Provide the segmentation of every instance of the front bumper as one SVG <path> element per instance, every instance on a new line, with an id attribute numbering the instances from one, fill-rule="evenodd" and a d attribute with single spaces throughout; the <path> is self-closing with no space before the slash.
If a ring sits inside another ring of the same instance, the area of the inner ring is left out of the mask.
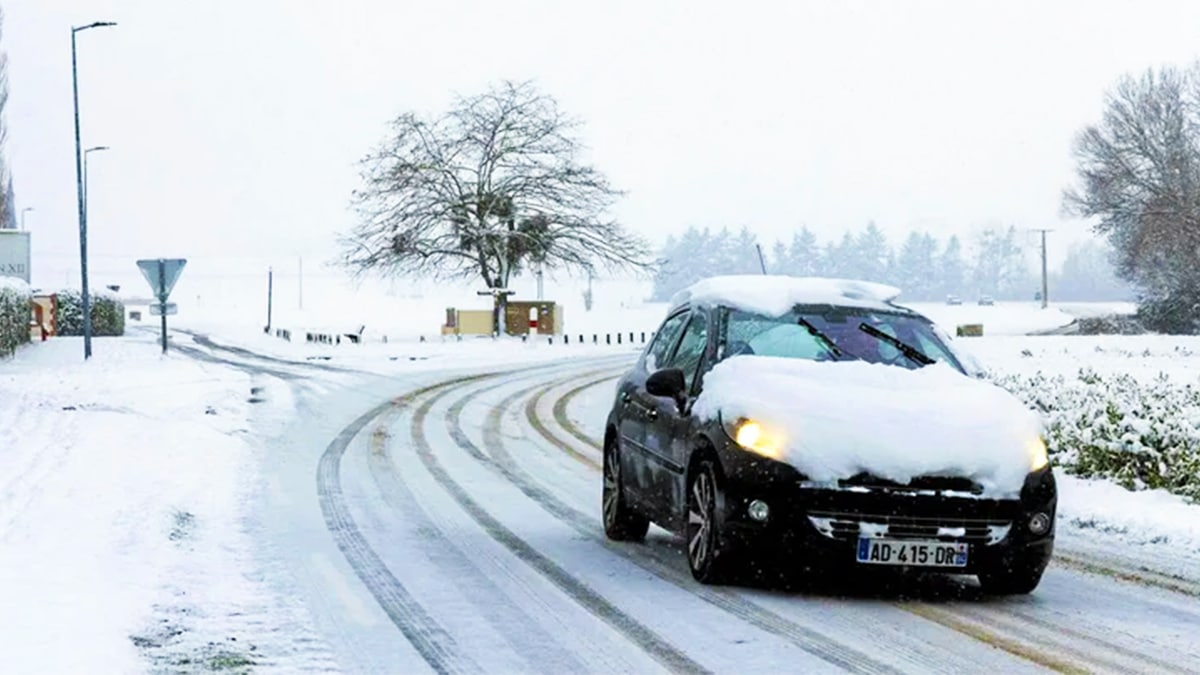
<path id="1" fill-rule="evenodd" d="M 1053 551 L 1056 492 L 1053 475 L 1048 468 L 1028 475 L 1020 499 L 996 500 L 943 492 L 867 488 L 810 487 L 791 466 L 759 462 L 755 470 L 727 472 L 722 513 L 722 531 L 732 544 L 776 557 L 791 568 L 843 570 L 854 567 L 878 569 L 883 566 L 857 563 L 856 550 L 860 537 L 968 543 L 967 567 L 921 569 L 957 574 L 970 574 L 1004 568 L 1044 568 Z M 758 499 L 769 506 L 769 516 L 764 522 L 751 518 L 749 504 Z M 1049 516 L 1049 530 L 1041 535 L 1030 530 L 1030 522 L 1036 512 Z"/>

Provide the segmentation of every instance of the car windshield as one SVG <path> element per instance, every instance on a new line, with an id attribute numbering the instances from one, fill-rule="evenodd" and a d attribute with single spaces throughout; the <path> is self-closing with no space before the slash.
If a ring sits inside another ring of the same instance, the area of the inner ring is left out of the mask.
<path id="1" fill-rule="evenodd" d="M 792 312 L 776 318 L 735 309 L 727 310 L 723 330 L 721 359 L 739 355 L 756 355 L 824 361 L 855 360 L 894 365 L 915 369 L 929 362 L 945 362 L 962 372 L 966 372 L 948 345 L 940 339 L 934 326 L 922 317 L 902 313 L 838 307 L 798 307 Z"/>

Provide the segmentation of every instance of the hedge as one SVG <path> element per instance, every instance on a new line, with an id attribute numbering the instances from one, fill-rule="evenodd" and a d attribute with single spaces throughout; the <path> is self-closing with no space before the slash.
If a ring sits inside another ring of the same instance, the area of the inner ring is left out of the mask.
<path id="1" fill-rule="evenodd" d="M 28 288 L 22 282 L 10 283 L 5 279 L 0 279 L 0 357 L 10 357 L 19 346 L 30 341 L 31 294 Z"/>
<path id="2" fill-rule="evenodd" d="M 993 376 L 994 381 L 1015 394 L 1042 415 L 1046 425 L 1047 443 L 1054 463 L 1075 476 L 1109 478 L 1131 490 L 1162 488 L 1200 503 L 1200 388 L 1190 383 L 1181 383 L 1163 374 L 1146 383 L 1128 374 L 1101 375 L 1085 367 L 1072 376 L 1049 376 L 1042 374 Z"/>
<path id="3" fill-rule="evenodd" d="M 92 336 L 124 336 L 125 326 L 125 312 L 123 304 L 113 296 L 102 294 L 93 294 L 91 298 Z M 79 336 L 83 334 L 82 315 L 82 299 L 79 291 L 66 290 L 57 292 L 56 334 L 64 336 Z"/>

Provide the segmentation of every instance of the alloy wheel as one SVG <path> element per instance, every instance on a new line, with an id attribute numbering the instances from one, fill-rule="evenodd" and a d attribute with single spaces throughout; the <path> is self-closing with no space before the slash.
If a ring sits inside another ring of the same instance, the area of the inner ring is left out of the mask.
<path id="1" fill-rule="evenodd" d="M 712 553 L 712 548 L 715 508 L 715 493 L 711 474 L 707 471 L 701 471 L 692 483 L 689 499 L 687 540 L 689 562 L 695 571 L 705 567 Z"/>
<path id="2" fill-rule="evenodd" d="M 602 498 L 603 516 L 606 525 L 612 527 L 617 525 L 620 493 L 620 463 L 613 444 L 610 444 L 605 453 L 605 459 L 603 467 L 603 494 Z"/>

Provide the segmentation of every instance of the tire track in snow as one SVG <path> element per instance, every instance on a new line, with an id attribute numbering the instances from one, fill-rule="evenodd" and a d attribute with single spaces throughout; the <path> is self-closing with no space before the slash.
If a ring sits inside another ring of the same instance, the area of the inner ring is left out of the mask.
<path id="1" fill-rule="evenodd" d="M 419 389 L 394 400 L 383 403 L 368 411 L 342 430 L 326 449 L 318 463 L 317 488 L 320 506 L 328 529 L 349 564 L 389 618 L 436 673 L 479 672 L 479 667 L 461 654 L 456 641 L 415 600 L 404 586 L 391 572 L 363 536 L 350 513 L 342 491 L 340 477 L 340 462 L 351 441 L 372 421 L 397 407 L 409 405 L 420 396 L 492 376 L 485 374 L 450 380 Z"/>
<path id="2" fill-rule="evenodd" d="M 926 603 L 900 602 L 895 604 L 898 608 L 1003 650 L 1013 655 L 1059 672 L 1088 672 L 1084 666 L 1110 671 L 1128 671 L 1133 664 L 1151 665 L 1158 672 L 1191 672 L 1187 669 L 1159 658 L 1148 650 L 1140 651 L 1112 643 L 1110 635 L 1088 633 L 1015 608 L 990 604 L 975 606 L 957 605 L 937 606 Z M 578 427 L 566 413 L 570 401 L 583 392 L 614 378 L 602 378 L 580 384 L 563 394 L 553 405 L 554 420 L 564 431 L 600 452 L 601 443 Z M 1191 595 L 1196 593 L 1187 580 L 1145 571 L 1149 574 L 1124 573 L 1116 577 Z M 567 381 L 561 381 L 545 387 L 526 405 L 526 415 L 531 425 L 553 444 L 563 448 L 569 444 L 546 433 L 550 430 L 539 417 L 538 405 L 544 396 Z M 1082 563 L 1063 555 L 1067 567 L 1090 567 L 1091 563 Z M 1058 657 L 1064 652 L 1074 657 L 1068 661 Z M 577 458 L 578 450 L 567 454 Z M 1029 625 L 1036 625 L 1040 630 L 1029 629 Z"/>
<path id="3" fill-rule="evenodd" d="M 516 400 L 546 385 L 540 384 L 515 392 L 491 408 L 484 426 L 484 443 L 489 455 L 482 453 L 468 437 L 462 427 L 461 414 L 466 405 L 496 386 L 475 391 L 454 403 L 446 413 L 450 432 L 455 441 L 477 459 L 493 467 L 525 494 L 548 512 L 574 529 L 584 537 L 602 546 L 666 582 L 726 612 L 767 633 L 783 639 L 815 657 L 845 670 L 856 672 L 890 673 L 899 672 L 896 668 L 789 620 L 743 598 L 729 590 L 700 585 L 650 549 L 636 549 L 609 542 L 597 529 L 595 522 L 585 514 L 564 503 L 531 479 L 514 461 L 505 448 L 501 437 L 500 424 L 504 414 Z M 581 455 L 575 458 L 585 463 L 591 459 Z M 561 385 L 561 381 L 550 385 L 550 388 Z"/>
<path id="4" fill-rule="evenodd" d="M 425 400 L 417 409 L 412 420 L 413 443 L 422 462 L 435 479 L 492 538 L 499 542 L 583 607 L 625 636 L 673 672 L 702 673 L 706 670 L 686 654 L 664 640 L 653 631 L 618 608 L 596 591 L 571 575 L 559 565 L 522 539 L 479 505 L 458 482 L 451 477 L 435 456 L 424 431 L 426 420 L 434 405 L 454 390 L 444 389 Z M 476 447 L 471 456 L 486 461 Z M 466 398 L 472 398 L 481 392 L 477 391 Z M 461 444 L 460 438 L 456 435 L 455 442 Z"/>
<path id="5" fill-rule="evenodd" d="M 583 672 L 586 666 L 509 598 L 492 579 L 481 570 L 477 561 L 469 557 L 447 538 L 422 507 L 393 462 L 387 430 L 399 409 L 393 409 L 392 414 L 386 414 L 378 419 L 380 426 L 372 435 L 372 447 L 368 457 L 368 467 L 388 506 L 414 528 L 436 534 L 421 541 L 422 552 L 461 589 L 478 614 L 496 629 L 518 655 L 538 654 L 537 663 L 550 664 L 564 672 Z"/>

